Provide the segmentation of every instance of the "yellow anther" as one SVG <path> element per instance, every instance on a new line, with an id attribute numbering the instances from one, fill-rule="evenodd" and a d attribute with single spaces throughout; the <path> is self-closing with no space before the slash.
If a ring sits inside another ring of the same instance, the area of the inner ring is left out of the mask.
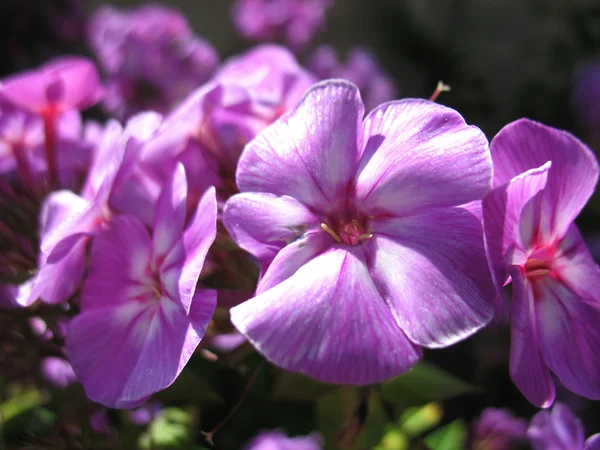
<path id="1" fill-rule="evenodd" d="M 372 233 L 366 233 L 359 236 L 358 237 L 358 241 L 361 242 L 363 240 L 372 238 Z"/>
<path id="2" fill-rule="evenodd" d="M 340 242 L 341 244 L 342 240 L 337 233 L 330 228 L 324 223 L 321 223 L 321 228 L 326 232 L 332 236 L 339 244 Z"/>

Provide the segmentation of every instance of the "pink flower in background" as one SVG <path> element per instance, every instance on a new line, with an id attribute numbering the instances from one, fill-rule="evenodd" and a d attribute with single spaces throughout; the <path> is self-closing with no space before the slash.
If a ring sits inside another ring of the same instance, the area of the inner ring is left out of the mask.
<path id="1" fill-rule="evenodd" d="M 282 40 L 295 49 L 300 49 L 307 45 L 325 22 L 327 9 L 331 6 L 331 0 L 237 0 L 233 9 L 233 19 L 239 33 L 244 37 L 252 41 L 267 41 Z"/>
<path id="2" fill-rule="evenodd" d="M 600 434 L 593 435 L 584 442 L 585 438 L 583 427 L 580 420 L 573 414 L 567 406 L 558 403 L 554 405 L 551 411 L 545 410 L 538 413 L 534 416 L 529 426 L 527 433 L 529 440 L 533 450 L 600 450 Z"/>
<path id="3" fill-rule="evenodd" d="M 515 418 L 509 411 L 495 408 L 486 408 L 474 423 L 472 441 L 470 448 L 474 450 L 512 450 L 526 443 L 528 422 L 525 419 Z"/>
<path id="4" fill-rule="evenodd" d="M 363 120 L 364 108 L 356 85 L 342 81 L 328 81 L 314 86 L 296 108 L 266 129 L 247 145 L 238 165 L 237 183 L 242 193 L 231 197 L 224 210 L 224 223 L 236 243 L 259 259 L 263 273 L 255 297 L 231 309 L 231 321 L 267 359 L 287 370 L 298 371 L 329 383 L 370 384 L 390 378 L 411 367 L 421 356 L 420 346 L 435 348 L 448 346 L 473 334 L 491 319 L 494 292 L 485 258 L 478 200 L 488 192 L 491 182 L 491 162 L 487 141 L 479 128 L 468 126 L 456 111 L 425 100 L 407 100 L 381 105 Z"/>
<path id="5" fill-rule="evenodd" d="M 43 132 L 46 163 L 51 186 L 58 187 L 60 178 L 59 169 L 59 132 L 58 121 L 65 112 L 76 110 L 82 110 L 94 105 L 104 96 L 104 89 L 101 84 L 94 64 L 85 58 L 75 57 L 62 57 L 53 60 L 34 70 L 23 72 L 0 81 L 0 99 L 4 99 L 21 109 L 31 114 L 39 116 L 43 119 Z"/>
<path id="6" fill-rule="evenodd" d="M 85 58 L 64 56 L 53 60 L 33 70 L 20 73 L 4 79 L 0 83 L 0 96 L 6 99 L 16 106 L 33 114 L 43 116 L 56 115 L 71 110 L 82 110 L 94 105 L 102 98 L 104 91 L 100 82 L 97 71 L 93 63 Z"/>
<path id="7" fill-rule="evenodd" d="M 81 312 L 70 322 L 67 338 L 67 350 L 70 362 L 79 380 L 92 400 L 110 407 L 129 408 L 139 405 L 150 395 L 169 386 L 181 372 L 205 333 L 216 304 L 215 291 L 195 290 L 208 249 L 216 236 L 216 202 L 214 189 L 208 190 L 202 198 L 195 213 L 185 229 L 187 184 L 183 166 L 178 165 L 170 180 L 165 186 L 158 201 L 152 234 L 134 215 L 120 215 L 112 219 L 93 241 L 89 274 L 81 294 Z"/>
<path id="8" fill-rule="evenodd" d="M 268 431 L 260 434 L 249 443 L 244 449 L 247 450 L 321 450 L 323 445 L 323 438 L 317 434 L 313 434 L 309 436 L 289 437 L 280 431 Z"/>
<path id="9" fill-rule="evenodd" d="M 307 90 L 317 80 L 303 69 L 287 49 L 273 45 L 261 45 L 245 53 L 227 60 L 211 81 L 193 93 L 165 119 L 157 134 L 145 147 L 141 157 L 141 168 L 146 179 L 150 173 L 152 178 L 163 179 L 166 171 L 171 169 L 176 162 L 182 162 L 186 168 L 190 182 L 191 193 L 189 200 L 193 202 L 210 185 L 216 185 L 221 196 L 226 198 L 236 191 L 234 176 L 239 157 L 245 145 L 258 133 L 286 112 L 294 108 Z"/>
<path id="10" fill-rule="evenodd" d="M 42 374 L 46 381 L 58 388 L 64 388 L 77 380 L 70 363 L 63 358 L 50 356 L 43 359 L 40 367 Z"/>
<path id="11" fill-rule="evenodd" d="M 39 116 L 13 106 L 7 102 L 0 100 L 0 183 L 18 184 L 41 200 L 47 193 L 49 184 L 49 169 L 45 153 L 44 120 Z M 86 176 L 92 155 L 92 145 L 84 141 L 82 124 L 79 112 L 72 110 L 58 117 L 56 125 L 56 158 L 58 178 L 56 187 L 67 188 L 75 190 L 80 188 Z"/>
<path id="12" fill-rule="evenodd" d="M 165 114 L 180 101 L 211 77 L 219 62 L 219 57 L 214 47 L 208 42 L 196 36 L 182 13 L 174 8 L 158 5 L 143 5 L 136 9 L 124 10 L 108 6 L 98 9 L 91 19 L 88 30 L 89 42 L 107 76 L 107 96 L 102 106 L 123 121 L 139 111 L 151 109 Z"/>
<path id="13" fill-rule="evenodd" d="M 341 62 L 335 50 L 330 45 L 322 45 L 313 52 L 307 63 L 307 67 L 320 79 L 341 78 L 351 81 L 359 87 L 367 111 L 371 110 L 380 104 L 397 98 L 397 90 L 392 79 L 386 74 L 373 53 L 364 48 L 356 47 L 349 51 L 345 62 Z"/>
<path id="14" fill-rule="evenodd" d="M 555 389 L 551 376 L 552 371 L 566 388 L 584 397 L 600 400 L 600 268 L 596 265 L 575 225 L 574 221 L 594 191 L 598 178 L 599 168 L 593 152 L 570 134 L 523 118 L 504 127 L 490 144 L 494 168 L 494 190 L 484 199 L 483 208 L 488 260 L 500 299 L 502 288 L 510 279 L 514 285 L 511 309 L 511 340 L 510 373 L 513 380 L 528 400 L 538 406 L 548 407 L 554 401 Z"/>

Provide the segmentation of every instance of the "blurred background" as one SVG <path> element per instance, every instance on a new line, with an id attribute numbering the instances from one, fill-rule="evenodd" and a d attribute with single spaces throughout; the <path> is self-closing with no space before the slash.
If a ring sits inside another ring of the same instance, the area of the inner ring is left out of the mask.
<path id="1" fill-rule="evenodd" d="M 400 97 L 430 97 L 439 79 L 451 85 L 452 91 L 441 95 L 438 101 L 459 111 L 469 123 L 481 127 L 490 140 L 505 124 L 522 117 L 528 117 L 551 126 L 569 130 L 598 152 L 600 148 L 600 106 L 600 53 L 600 1 L 594 0 L 335 0 L 328 11 L 326 25 L 309 46 L 297 55 L 302 64 L 319 44 L 331 44 L 342 56 L 356 44 L 369 48 L 395 83 Z M 0 78 L 17 71 L 36 66 L 52 57 L 68 53 L 91 54 L 85 43 L 85 19 L 101 4 L 109 3 L 119 7 L 134 7 L 144 3 L 137 0 L 102 2 L 98 0 L 0 0 Z M 521 395 L 508 378 L 507 368 L 509 336 L 507 328 L 496 325 L 467 341 L 443 351 L 426 353 L 426 359 L 447 369 L 460 378 L 484 388 L 485 394 L 463 396 L 445 403 L 444 423 L 459 416 L 470 421 L 486 406 L 510 407 L 517 415 L 528 418 L 537 411 Z M 316 427 L 314 409 L 280 400 L 276 409 L 261 400 L 272 382 L 273 370 L 262 374 L 245 405 L 228 426 L 239 434 L 222 448 L 234 448 L 262 427 L 282 426 L 294 433 L 307 433 Z M 196 33 L 213 44 L 224 59 L 252 46 L 236 33 L 231 18 L 231 0 L 163 0 L 163 4 L 180 8 Z M 244 377 L 223 369 L 206 369 L 207 361 L 197 361 L 190 371 L 209 375 L 210 381 L 226 402 L 204 412 L 215 416 L 202 423 L 207 430 L 224 416 L 240 395 Z M 600 195 L 595 194 L 577 222 L 592 247 L 600 254 Z M 590 433 L 600 431 L 597 403 L 583 401 L 565 392 L 559 392 L 558 398 L 568 403 L 581 417 Z M 179 391 L 170 391 L 176 398 L 185 397 L 187 380 L 180 382 Z M 249 362 L 250 367 L 258 364 L 258 358 Z"/>

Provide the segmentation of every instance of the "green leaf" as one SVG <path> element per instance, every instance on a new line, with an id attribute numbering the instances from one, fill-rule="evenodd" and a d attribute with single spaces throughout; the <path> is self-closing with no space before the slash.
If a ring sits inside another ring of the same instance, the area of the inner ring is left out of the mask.
<path id="1" fill-rule="evenodd" d="M 337 386 L 319 382 L 299 373 L 289 372 L 282 372 L 276 382 L 273 392 L 273 398 L 277 400 L 285 400 L 297 402 L 308 403 L 314 402 L 322 395 L 334 389 Z"/>
<path id="2" fill-rule="evenodd" d="M 139 444 L 140 448 L 145 449 L 157 448 L 164 449 L 178 449 L 186 447 L 191 443 L 191 435 L 190 431 L 193 424 L 194 420 L 191 414 L 179 408 L 171 407 L 163 410 L 156 416 L 145 433 L 140 436 Z"/>
<path id="3" fill-rule="evenodd" d="M 383 399 L 390 402 L 401 405 L 404 407 L 421 405 L 454 397 L 468 393 L 475 393 L 480 392 L 480 388 L 472 385 L 442 370 L 431 364 L 422 361 L 409 371 L 381 385 Z"/>
<path id="4" fill-rule="evenodd" d="M 467 431 L 463 422 L 459 419 L 433 432 L 426 437 L 425 441 L 432 450 L 464 450 L 467 436 Z"/>
<path id="5" fill-rule="evenodd" d="M 379 445 L 375 446 L 373 450 L 407 450 L 410 448 L 410 444 L 409 440 L 404 433 L 402 433 L 397 427 L 391 427 L 384 435 Z"/>
<path id="6" fill-rule="evenodd" d="M 443 413 L 442 409 L 438 403 L 430 403 L 421 407 L 412 407 L 407 409 L 402 415 L 400 419 L 400 430 L 405 434 L 412 437 L 417 436 L 433 428 L 438 425 L 442 417 Z"/>
<path id="7" fill-rule="evenodd" d="M 4 422 L 5 423 L 14 418 L 42 404 L 44 400 L 42 395 L 37 389 L 28 389 L 26 390 L 18 391 L 12 395 L 9 399 L 0 405 L 0 423 Z"/>

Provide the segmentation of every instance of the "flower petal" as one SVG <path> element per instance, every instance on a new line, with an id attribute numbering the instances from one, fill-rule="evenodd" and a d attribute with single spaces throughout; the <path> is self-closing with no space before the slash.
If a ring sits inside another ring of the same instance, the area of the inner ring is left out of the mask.
<path id="1" fill-rule="evenodd" d="M 303 203 L 319 210 L 336 206 L 339 198 L 345 194 L 358 166 L 357 134 L 364 111 L 357 87 L 348 82 L 338 80 L 319 83 L 312 88 L 296 108 L 266 129 L 247 145 L 240 159 L 237 174 L 237 184 L 242 192 L 249 191 L 291 196 Z"/>
<path id="2" fill-rule="evenodd" d="M 576 225 L 572 224 L 567 233 L 558 246 L 553 263 L 553 270 L 560 275 L 561 280 L 571 290 L 591 303 L 595 303 L 600 307 L 600 266 L 597 265 Z"/>
<path id="3" fill-rule="evenodd" d="M 587 439 L 584 446 L 584 450 L 600 450 L 600 433 L 591 436 Z"/>
<path id="4" fill-rule="evenodd" d="M 542 239 L 551 236 L 562 236 L 584 206 L 594 191 L 600 171 L 597 160 L 592 152 L 581 142 L 569 133 L 549 127 L 527 119 L 521 119 L 506 126 L 496 135 L 491 144 L 491 150 L 494 167 L 494 186 L 502 185 L 521 173 L 544 164 L 548 161 L 552 161 L 552 167 L 549 172 L 544 201 L 543 215 L 549 218 L 549 223 L 542 224 Z"/>
<path id="5" fill-rule="evenodd" d="M 116 217 L 108 223 L 106 228 L 95 237 L 92 244 L 91 259 L 89 273 L 82 290 L 82 309 L 99 308 L 128 302 L 146 292 L 152 286 L 146 281 L 151 281 L 149 271 L 152 244 L 148 232 L 141 222 L 133 216 L 121 215 Z"/>
<path id="6" fill-rule="evenodd" d="M 67 337 L 67 349 L 70 361 L 78 378 L 84 386 L 90 399 L 113 408 L 130 408 L 144 402 L 148 396 L 169 386 L 181 372 L 203 336 L 216 304 L 216 294 L 212 291 L 201 291 L 196 294 L 189 316 L 184 313 L 179 306 L 165 298 L 157 305 L 134 301 L 121 304 L 114 308 L 97 308 L 82 311 L 70 324 Z"/>
<path id="7" fill-rule="evenodd" d="M 181 304 L 186 312 L 189 310 L 199 277 L 208 251 L 216 236 L 217 205 L 215 189 L 210 187 L 202 197 L 193 217 L 183 235 L 183 246 L 185 253 L 185 258 L 178 282 L 179 290 L 179 297 Z"/>
<path id="8" fill-rule="evenodd" d="M 364 260 L 365 254 L 360 247 L 345 248 L 335 247 L 329 251 L 311 260 L 286 281 L 231 310 L 231 321 L 267 359 L 287 370 L 298 371 L 325 382 L 364 385 L 386 380 L 410 368 L 420 357 L 420 350 L 410 343 L 395 321 L 389 308 L 372 281 Z"/>
<path id="9" fill-rule="evenodd" d="M 578 450 L 584 448 L 584 433 L 582 425 L 578 418 L 564 405 L 557 402 L 551 411 L 541 411 L 533 417 L 527 433 L 530 443 L 534 450 Z"/>
<path id="10" fill-rule="evenodd" d="M 542 355 L 547 365 L 556 375 L 564 386 L 568 389 L 583 397 L 600 400 L 600 330 L 597 326 L 600 322 L 600 304 L 590 304 L 558 280 L 553 279 L 548 276 L 536 281 L 536 307 L 537 329 Z"/>
<path id="11" fill-rule="evenodd" d="M 76 291 L 79 287 L 83 279 L 86 266 L 86 255 L 87 245 L 89 241 L 90 235 L 86 233 L 77 233 L 69 236 L 58 243 L 53 249 L 51 253 L 41 266 L 34 283 L 32 294 L 36 298 L 39 296 L 45 303 L 56 304 L 68 300 Z"/>
<path id="12" fill-rule="evenodd" d="M 494 292 L 484 252 L 481 222 L 469 211 L 463 208 L 440 209 L 421 215 L 390 219 L 385 218 L 373 220 L 372 229 L 373 237 L 364 243 L 369 254 L 370 270 L 377 287 L 389 304 L 400 327 L 414 343 L 432 348 L 445 347 L 461 340 L 476 332 L 492 319 Z"/>
<path id="13" fill-rule="evenodd" d="M 224 211 L 224 224 L 232 238 L 240 247 L 254 255 L 261 263 L 264 271 L 283 247 L 303 236 L 306 230 L 319 224 L 318 218 L 305 206 L 294 198 L 287 196 L 277 196 L 272 194 L 250 193 L 242 193 L 234 196 L 226 203 Z"/>
<path id="14" fill-rule="evenodd" d="M 464 120 L 456 111 L 438 104 L 423 100 L 408 99 L 386 103 L 373 110 L 365 120 L 363 141 L 364 149 L 356 183 L 357 195 L 364 213 L 371 215 L 391 213 L 404 215 L 422 208 L 460 205 L 483 197 L 491 187 L 492 168 L 487 139 L 477 127 L 467 125 Z"/>
<path id="15" fill-rule="evenodd" d="M 44 200 L 40 214 L 40 236 L 43 238 L 48 235 L 66 219 L 71 216 L 83 210 L 88 206 L 88 202 L 81 197 L 69 190 L 54 191 Z"/>
<path id="16" fill-rule="evenodd" d="M 186 205 L 187 183 L 185 170 L 182 164 L 178 163 L 175 167 L 173 172 L 169 178 L 164 184 L 160 195 L 157 202 L 153 231 L 153 243 L 154 257 L 163 260 L 169 252 L 181 238 L 186 215 Z"/>
<path id="17" fill-rule="evenodd" d="M 483 200 L 483 208 L 484 230 L 488 262 L 492 272 L 492 277 L 499 296 L 502 298 L 502 289 L 508 277 L 508 266 L 515 261 L 509 261 L 511 255 L 509 254 L 516 246 L 526 249 L 530 247 L 539 225 L 535 210 L 536 203 L 532 201 L 545 187 L 551 162 L 548 162 L 541 167 L 533 169 L 519 175 L 506 184 L 491 191 Z"/>
<path id="18" fill-rule="evenodd" d="M 301 238 L 289 244 L 279 251 L 271 264 L 259 282 L 256 291 L 256 296 L 268 290 L 292 276 L 301 267 L 317 256 L 331 247 L 332 243 L 331 237 L 327 233 L 322 232 L 311 232 L 307 233 Z"/>
<path id="19" fill-rule="evenodd" d="M 532 287 L 527 281 L 520 267 L 511 266 L 510 272 L 513 282 L 513 298 L 511 308 L 511 339 L 510 362 L 510 375 L 512 380 L 530 402 L 539 407 L 548 407 L 553 403 L 555 396 L 555 388 L 548 369 L 540 351 L 536 329 L 533 293 Z"/>

